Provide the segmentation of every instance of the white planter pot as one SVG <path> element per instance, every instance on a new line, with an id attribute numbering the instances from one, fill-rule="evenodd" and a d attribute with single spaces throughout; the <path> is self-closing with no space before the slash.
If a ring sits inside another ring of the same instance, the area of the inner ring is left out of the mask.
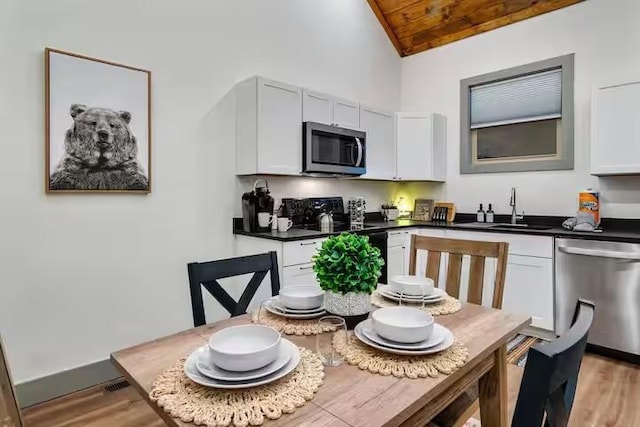
<path id="1" fill-rule="evenodd" d="M 371 304 L 370 300 L 371 298 L 370 294 L 350 292 L 346 294 L 343 294 L 326 291 L 325 294 L 325 308 L 327 312 L 341 316 L 359 316 L 369 313 Z"/>

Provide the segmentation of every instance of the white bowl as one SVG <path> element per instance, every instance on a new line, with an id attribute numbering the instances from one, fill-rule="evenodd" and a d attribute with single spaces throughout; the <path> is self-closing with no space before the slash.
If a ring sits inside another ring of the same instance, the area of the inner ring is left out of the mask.
<path id="1" fill-rule="evenodd" d="M 261 325 L 242 325 L 226 328 L 210 336 L 208 347 L 211 361 L 217 366 L 228 371 L 241 372 L 259 369 L 274 361 L 278 356 L 281 337 L 280 333 L 273 328 Z"/>
<path id="2" fill-rule="evenodd" d="M 425 277 L 413 275 L 395 275 L 389 280 L 389 284 L 394 291 L 408 295 L 423 296 L 432 294 L 434 291 L 434 282 L 432 279 Z"/>
<path id="3" fill-rule="evenodd" d="M 324 292 L 318 285 L 294 285 L 292 286 L 287 286 L 280 289 L 280 301 L 285 307 L 293 309 L 311 309 L 321 307 L 324 301 Z"/>
<path id="4" fill-rule="evenodd" d="M 404 307 L 386 307 L 374 311 L 371 316 L 373 327 L 376 333 L 386 339 L 400 343 L 413 343 L 423 341 L 429 338 L 433 332 L 434 320 L 430 314 L 416 308 Z"/>

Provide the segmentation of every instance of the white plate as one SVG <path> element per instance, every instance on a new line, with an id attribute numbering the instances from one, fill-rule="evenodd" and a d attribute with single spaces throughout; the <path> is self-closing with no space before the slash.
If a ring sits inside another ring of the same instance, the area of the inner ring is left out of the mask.
<path id="1" fill-rule="evenodd" d="M 270 299 L 273 308 L 280 310 L 284 313 L 295 314 L 307 314 L 316 313 L 324 310 L 324 306 L 319 307 L 311 309 L 294 309 L 283 306 L 285 305 L 280 301 L 279 296 L 275 296 Z"/>
<path id="2" fill-rule="evenodd" d="M 426 295 L 422 296 L 405 294 L 403 296 L 402 294 L 403 299 L 408 299 L 421 301 L 424 300 L 431 300 L 440 298 L 447 293 L 442 289 L 438 288 L 434 288 L 433 293 Z M 399 297 L 402 295 L 391 286 L 389 285 L 381 285 L 379 289 L 380 291 L 390 295 Z"/>
<path id="3" fill-rule="evenodd" d="M 376 343 L 364 335 L 362 331 L 363 321 L 355 327 L 354 333 L 359 340 L 365 344 L 382 351 L 394 354 L 410 356 L 416 356 L 427 355 L 437 353 L 447 349 L 454 343 L 454 337 L 451 331 L 439 324 L 434 324 L 434 333 L 439 330 L 438 334 L 444 334 L 444 340 L 440 344 L 430 348 L 421 350 L 403 350 L 387 347 Z"/>
<path id="4" fill-rule="evenodd" d="M 210 359 L 208 352 L 197 353 L 196 362 L 196 366 L 198 371 L 202 374 L 210 378 L 225 381 L 246 381 L 261 378 L 271 374 L 284 367 L 291 358 L 295 351 L 294 344 L 287 340 L 282 340 L 280 346 L 278 355 L 276 360 L 262 368 L 244 372 L 235 372 L 222 369 L 215 365 Z"/>
<path id="5" fill-rule="evenodd" d="M 264 308 L 271 313 L 285 318 L 304 320 L 307 319 L 311 319 L 320 317 L 327 312 L 323 309 L 317 312 L 305 314 L 301 314 L 285 313 L 279 308 L 272 305 L 271 300 L 267 300 L 264 304 Z"/>
<path id="6" fill-rule="evenodd" d="M 438 290 L 440 291 L 438 296 L 426 298 L 411 298 L 407 296 L 402 296 L 402 298 L 398 295 L 394 293 L 390 293 L 384 290 L 378 290 L 379 294 L 388 299 L 398 302 L 402 301 L 403 303 L 420 304 L 424 303 L 427 304 L 431 304 L 439 302 L 445 299 L 447 294 L 444 290 Z"/>
<path id="7" fill-rule="evenodd" d="M 190 355 L 185 362 L 184 367 L 185 374 L 194 382 L 203 386 L 221 389 L 241 389 L 254 387 L 271 383 L 285 376 L 294 370 L 300 362 L 300 352 L 297 346 L 293 345 L 294 351 L 290 359 L 284 367 L 277 371 L 267 376 L 256 379 L 244 381 L 223 381 L 207 377 L 199 372 L 196 365 L 197 359 L 202 352 L 208 352 L 206 345 L 199 348 Z M 290 342 L 282 337 L 282 343 Z"/>
<path id="8" fill-rule="evenodd" d="M 430 338 L 424 341 L 416 343 L 401 343 L 385 339 L 376 333 L 373 327 L 371 319 L 369 319 L 362 322 L 362 326 L 361 328 L 363 335 L 376 343 L 386 347 L 402 350 L 422 350 L 437 346 L 443 342 L 446 334 L 444 332 L 441 328 L 436 328 L 436 324 L 434 324 L 434 329 Z"/>

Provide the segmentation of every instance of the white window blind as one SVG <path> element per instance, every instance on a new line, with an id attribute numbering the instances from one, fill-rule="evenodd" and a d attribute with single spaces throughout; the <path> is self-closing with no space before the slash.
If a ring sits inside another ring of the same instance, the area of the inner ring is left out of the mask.
<path id="1" fill-rule="evenodd" d="M 556 118 L 561 118 L 562 78 L 562 69 L 557 69 L 533 74 L 502 81 L 480 85 L 471 88 L 470 100 L 471 108 L 471 129 Z"/>

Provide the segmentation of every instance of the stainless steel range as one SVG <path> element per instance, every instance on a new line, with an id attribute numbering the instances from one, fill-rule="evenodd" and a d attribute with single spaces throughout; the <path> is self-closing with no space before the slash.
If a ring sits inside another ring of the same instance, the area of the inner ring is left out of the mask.
<path id="1" fill-rule="evenodd" d="M 620 353 L 636 362 L 640 360 L 640 244 L 570 239 L 556 239 L 556 334 L 564 334 L 570 327 L 577 298 L 587 298 L 596 304 L 594 322 L 589 333 L 588 343 Z"/>

